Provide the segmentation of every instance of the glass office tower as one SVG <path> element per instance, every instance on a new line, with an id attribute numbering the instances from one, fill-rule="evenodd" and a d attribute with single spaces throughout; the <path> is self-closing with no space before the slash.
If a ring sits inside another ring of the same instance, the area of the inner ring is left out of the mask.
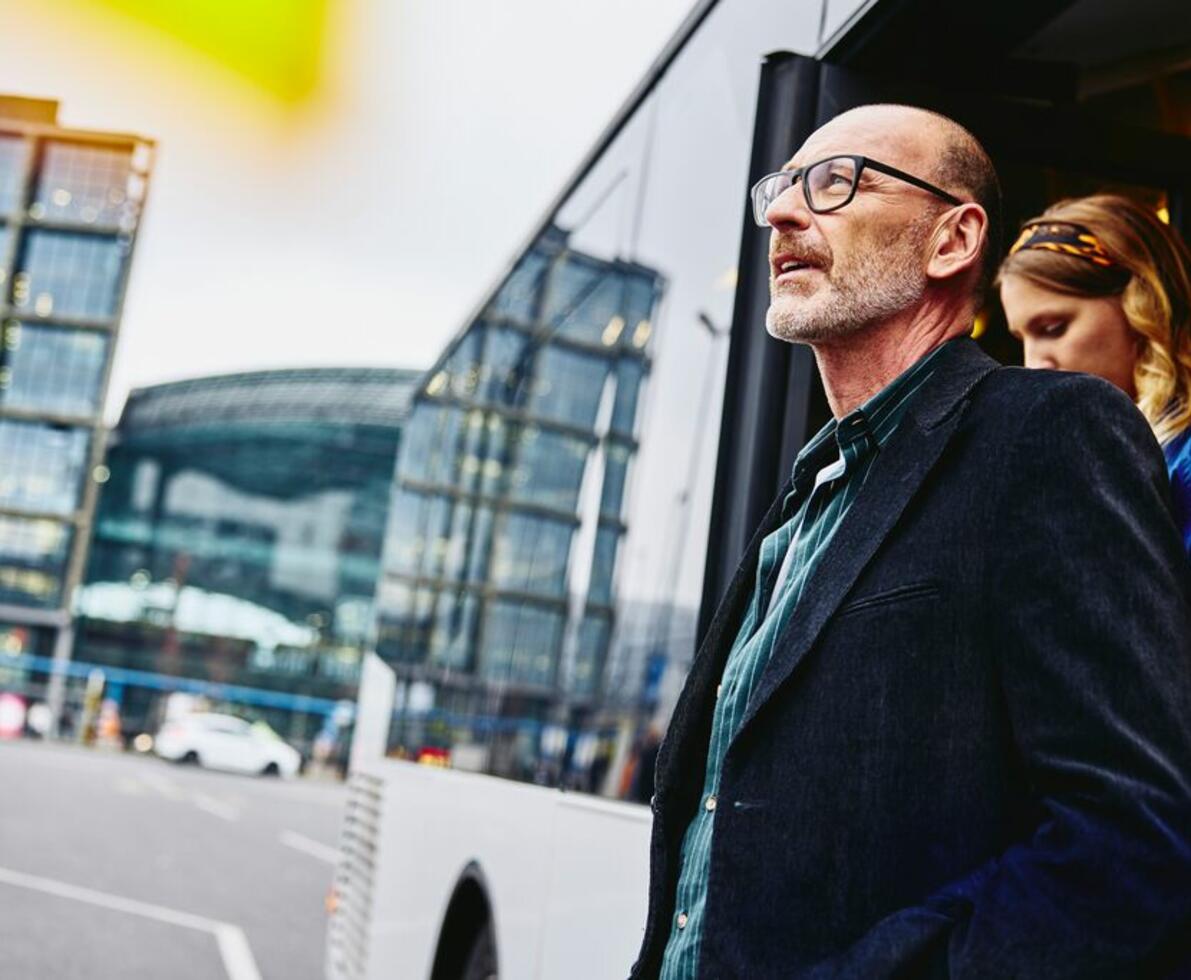
<path id="1" fill-rule="evenodd" d="M 102 480 L 101 414 L 152 157 L 153 142 L 137 136 L 70 129 L 57 125 L 57 102 L 0 96 L 0 376 L 0 653 L 68 657 L 71 644 L 69 602 L 84 563 L 98 481 Z"/>
<path id="2" fill-rule="evenodd" d="M 362 645 L 369 633 L 394 462 L 413 387 L 421 373 L 397 369 L 327 368 L 254 372 L 189 380 L 134 390 L 112 435 L 107 461 L 111 476 L 100 497 L 85 584 L 79 593 L 75 660 L 146 674 L 123 688 L 121 713 L 126 731 L 153 730 L 162 692 L 178 688 L 175 677 L 245 688 L 234 709 L 267 717 L 276 729 L 301 745 L 314 734 L 318 721 L 302 698 L 354 699 Z"/>
<path id="3" fill-rule="evenodd" d="M 463 740 L 483 748 L 485 767 L 528 779 L 542 763 L 536 739 L 543 725 L 598 713 L 610 640 L 616 623 L 615 573 L 626 526 L 623 507 L 636 443 L 638 410 L 649 371 L 652 323 L 664 289 L 660 274 L 634 262 L 586 254 L 570 247 L 566 231 L 554 226 L 539 237 L 494 296 L 427 374 L 413 407 L 399 459 L 386 539 L 383 580 L 378 591 L 377 652 L 404 675 L 412 708 L 419 700 L 434 710 L 409 717 L 407 751 L 441 748 L 458 739 L 426 732 L 426 725 L 464 728 Z"/>

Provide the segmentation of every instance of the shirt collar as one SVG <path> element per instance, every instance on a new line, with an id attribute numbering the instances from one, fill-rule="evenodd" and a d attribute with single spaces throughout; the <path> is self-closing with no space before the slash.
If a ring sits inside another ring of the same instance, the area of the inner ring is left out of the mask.
<path id="1" fill-rule="evenodd" d="M 796 490 L 832 459 L 836 447 L 842 453 L 846 446 L 871 438 L 878 449 L 887 442 L 908 408 L 913 396 L 933 373 L 935 362 L 943 349 L 954 343 L 953 339 L 933 349 L 857 408 L 840 420 L 830 419 L 798 454 L 793 466 L 792 478 Z"/>

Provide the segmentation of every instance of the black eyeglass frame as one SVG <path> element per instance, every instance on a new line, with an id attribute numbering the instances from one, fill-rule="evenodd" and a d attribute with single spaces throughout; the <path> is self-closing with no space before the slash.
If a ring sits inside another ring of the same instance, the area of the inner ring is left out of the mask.
<path id="1" fill-rule="evenodd" d="M 855 197 L 863 170 L 868 168 L 898 179 L 924 190 L 956 206 L 966 202 L 922 179 L 884 163 L 863 155 L 851 154 L 834 154 L 799 168 L 774 172 L 761 177 L 751 188 L 750 193 L 754 219 L 760 227 L 771 226 L 764 216 L 764 210 L 760 207 L 758 196 L 761 185 L 775 177 L 789 175 L 791 179 L 790 188 L 801 179 L 804 196 L 808 209 L 815 213 L 822 214 L 837 211 L 848 205 Z M 846 198 L 839 203 L 827 208 L 817 208 L 813 205 L 805 174 L 815 167 L 839 159 L 853 160 L 855 170 L 850 190 Z"/>

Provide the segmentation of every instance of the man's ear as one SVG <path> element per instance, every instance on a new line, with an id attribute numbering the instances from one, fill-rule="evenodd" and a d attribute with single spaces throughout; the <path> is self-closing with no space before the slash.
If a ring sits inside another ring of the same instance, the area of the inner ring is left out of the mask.
<path id="1" fill-rule="evenodd" d="M 988 217 L 983 208 L 976 203 L 968 203 L 957 207 L 947 215 L 932 237 L 926 272 L 928 277 L 934 279 L 946 279 L 979 265 L 983 244 L 987 237 Z"/>

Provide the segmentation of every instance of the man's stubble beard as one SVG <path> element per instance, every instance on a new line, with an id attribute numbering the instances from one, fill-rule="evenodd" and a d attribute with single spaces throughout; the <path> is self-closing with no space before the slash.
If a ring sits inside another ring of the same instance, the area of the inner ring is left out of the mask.
<path id="1" fill-rule="evenodd" d="M 934 215 L 923 215 L 908 225 L 893 228 L 865 243 L 858 243 L 860 258 L 849 267 L 818 272 L 828 278 L 811 295 L 803 298 L 792 292 L 782 292 L 772 296 L 766 319 L 767 331 L 776 338 L 790 342 L 813 343 L 837 340 L 860 333 L 872 325 L 888 320 L 918 302 L 924 293 L 927 281 L 923 267 L 923 248 L 934 219 Z"/>

